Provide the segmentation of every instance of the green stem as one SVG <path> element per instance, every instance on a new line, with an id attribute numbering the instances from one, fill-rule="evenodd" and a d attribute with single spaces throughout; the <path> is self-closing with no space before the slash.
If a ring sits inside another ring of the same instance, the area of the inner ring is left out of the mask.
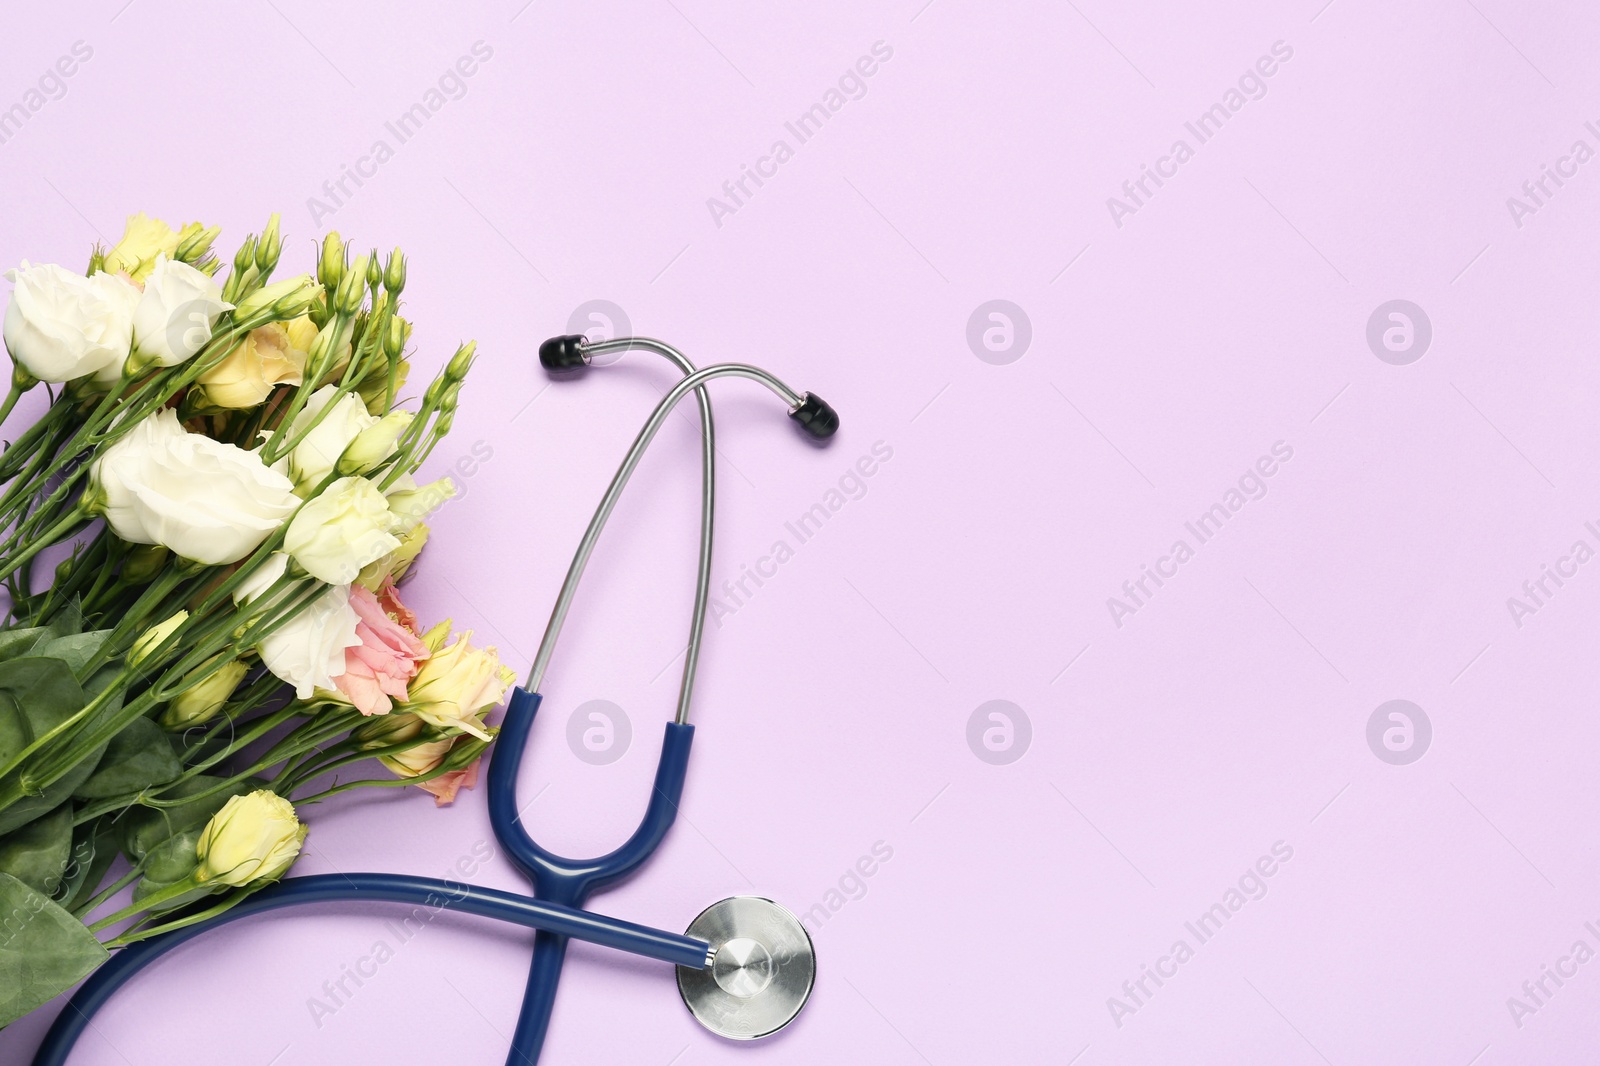
<path id="1" fill-rule="evenodd" d="M 152 906 L 178 897 L 201 886 L 188 878 L 156 891 L 143 899 L 105 917 L 88 926 L 90 932 L 97 932 L 135 915 L 150 910 Z"/>
<path id="2" fill-rule="evenodd" d="M 47 530 L 33 539 L 32 543 L 0 566 L 0 579 L 9 576 L 40 551 L 58 542 L 77 526 L 83 523 L 88 516 L 84 511 L 74 508 Z"/>
<path id="3" fill-rule="evenodd" d="M 26 391 L 15 379 L 14 374 L 12 385 L 0 407 L 0 426 L 4 423 L 22 394 Z"/>
<path id="4" fill-rule="evenodd" d="M 73 910 L 74 916 L 81 919 L 91 913 L 118 892 L 125 888 L 140 876 L 143 866 L 142 861 L 130 868 L 125 874 L 84 904 Z"/>

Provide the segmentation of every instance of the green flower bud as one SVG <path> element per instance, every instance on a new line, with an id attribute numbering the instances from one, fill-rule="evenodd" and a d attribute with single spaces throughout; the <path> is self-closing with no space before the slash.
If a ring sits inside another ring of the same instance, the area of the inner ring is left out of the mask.
<path id="1" fill-rule="evenodd" d="M 207 722 L 224 706 L 248 671 L 248 667 L 241 661 L 233 660 L 214 670 L 201 679 L 191 684 L 178 696 L 170 702 L 160 717 L 160 724 L 166 729 L 175 731 Z M 211 668 L 208 663 L 196 669 L 195 675 Z"/>
<path id="2" fill-rule="evenodd" d="M 273 213 L 258 243 L 255 260 L 261 272 L 265 274 L 274 269 L 279 259 L 281 252 L 280 217 L 279 213 Z"/>
<path id="3" fill-rule="evenodd" d="M 207 255 L 221 230 L 220 226 L 203 228 L 197 223 L 192 223 L 181 230 L 179 243 L 174 253 L 174 259 L 193 264 Z"/>
<path id="4" fill-rule="evenodd" d="M 336 290 L 344 275 L 346 263 L 346 250 L 338 232 L 330 232 L 324 238 L 319 259 L 317 275 L 320 282 L 329 290 Z"/>
<path id="5" fill-rule="evenodd" d="M 256 238 L 252 235 L 245 240 L 236 252 L 233 263 L 235 273 L 242 273 L 254 264 L 256 249 Z"/>
<path id="6" fill-rule="evenodd" d="M 388 259 L 384 273 L 384 286 L 391 293 L 397 295 L 405 288 L 407 265 L 404 256 L 400 248 L 396 247 Z"/>
<path id="7" fill-rule="evenodd" d="M 362 255 L 354 261 L 339 284 L 335 298 L 336 309 L 342 314 L 353 315 L 361 308 L 365 298 L 365 282 L 370 260 L 368 256 Z"/>
<path id="8" fill-rule="evenodd" d="M 375 750 L 409 742 L 419 737 L 423 731 L 423 723 L 413 715 L 404 713 L 392 713 L 385 715 L 372 717 L 351 731 L 351 739 L 356 741 L 360 750 Z"/>
<path id="9" fill-rule="evenodd" d="M 389 321 L 387 332 L 383 340 L 383 352 L 387 359 L 393 362 L 401 358 L 410 333 L 410 324 L 398 316 L 394 316 Z"/>
<path id="10" fill-rule="evenodd" d="M 465 379 L 475 358 L 476 342 L 470 341 L 459 348 L 445 369 L 445 376 L 453 382 L 458 382 Z"/>
<path id="11" fill-rule="evenodd" d="M 373 249 L 368 255 L 367 262 L 366 279 L 369 287 L 376 293 L 382 284 L 384 273 L 383 267 L 380 263 L 377 250 Z"/>
<path id="12" fill-rule="evenodd" d="M 130 664 L 136 665 L 149 658 L 189 617 L 188 611 L 180 610 L 164 621 L 147 629 L 135 642 L 128 654 L 128 660 Z"/>
<path id="13" fill-rule="evenodd" d="M 165 546 L 157 545 L 137 546 L 125 556 L 120 572 L 121 581 L 130 584 L 145 584 L 154 579 L 166 564 L 170 556 L 170 552 Z"/>

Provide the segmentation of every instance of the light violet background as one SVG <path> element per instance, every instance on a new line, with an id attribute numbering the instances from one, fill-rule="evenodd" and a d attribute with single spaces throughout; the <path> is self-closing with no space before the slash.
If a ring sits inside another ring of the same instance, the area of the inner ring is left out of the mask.
<path id="1" fill-rule="evenodd" d="M 716 898 L 755 891 L 806 912 L 882 840 L 894 853 L 817 931 L 820 974 L 809 1010 L 772 1042 L 733 1046 L 697 1027 L 663 966 L 581 946 L 571 952 L 546 1053 L 549 1063 L 1076 1062 L 1497 1063 L 1577 1061 L 1600 1043 L 1600 962 L 1588 962 L 1518 1027 L 1506 1002 L 1600 925 L 1595 638 L 1600 563 L 1590 562 L 1519 628 L 1506 604 L 1600 519 L 1595 396 L 1600 162 L 1588 162 L 1518 225 L 1506 202 L 1583 140 L 1600 149 L 1595 17 L 1582 5 L 1483 0 L 980 5 L 953 0 L 813 4 L 473 2 L 430 5 L 115 1 L 19 11 L 0 41 L 0 106 L 10 106 L 80 40 L 94 55 L 1 149 L 0 259 L 79 262 L 133 210 L 224 224 L 226 248 L 282 210 L 288 266 L 308 267 L 322 230 L 409 252 L 418 380 L 470 336 L 483 353 L 435 473 L 482 447 L 492 451 L 441 514 L 410 599 L 424 619 L 452 616 L 524 669 L 577 538 L 616 460 L 672 374 L 649 355 L 548 387 L 534 352 L 584 302 L 602 298 L 699 361 L 753 360 L 836 404 L 845 426 L 827 450 L 803 446 L 770 398 L 745 382 L 718 386 L 722 500 L 714 578 L 735 579 L 880 440 L 893 457 L 746 602 L 709 629 L 695 711 L 700 731 L 682 818 L 652 864 L 595 909 L 676 931 Z M 145 974 L 96 1019 L 73 1064 L 501 1062 L 523 989 L 530 936 L 483 921 L 440 917 L 318 1028 L 307 1000 L 391 934 L 383 908 L 346 906 L 247 922 L 187 947 Z M 673 699 L 692 579 L 696 435 L 689 415 L 670 422 L 603 540 L 555 662 L 521 786 L 539 839 L 573 854 L 609 850 L 635 823 Z M 489 834 L 481 789 L 438 812 L 419 792 L 346 796 L 317 810 L 302 873 L 388 869 L 440 876 Z M 1120 629 L 1106 605 L 1279 440 L 1294 457 Z M 1119 228 L 1106 201 L 1158 157 L 1280 40 L 1293 58 Z M 327 219 L 308 206 L 480 40 L 493 57 Z M 1432 346 L 1409 366 L 1381 362 L 1365 340 L 1368 316 L 1391 299 L 1413 300 L 1432 321 Z M 599 698 L 626 710 L 633 745 L 609 766 L 580 762 L 564 739 L 571 710 Z M 1434 736 L 1420 761 L 1391 766 L 1367 747 L 1367 719 L 1391 698 L 1422 706 Z M 1020 360 L 993 366 L 968 348 L 968 317 L 995 298 L 1020 306 L 1033 335 Z M 1033 738 L 1018 761 L 992 766 L 968 748 L 968 719 L 997 698 L 1024 709 Z M 1184 930 L 1280 840 L 1294 855 L 1208 944 Z M 880 40 L 893 57 L 803 146 L 785 129 Z M 1119 1027 L 1107 1002 L 1184 937 L 1196 954 Z M 795 153 L 720 226 L 706 203 L 781 138 Z M 25 1062 L 58 1003 L 0 1035 L 0 1061 Z M 521 883 L 500 856 L 474 878 L 505 889 Z"/>

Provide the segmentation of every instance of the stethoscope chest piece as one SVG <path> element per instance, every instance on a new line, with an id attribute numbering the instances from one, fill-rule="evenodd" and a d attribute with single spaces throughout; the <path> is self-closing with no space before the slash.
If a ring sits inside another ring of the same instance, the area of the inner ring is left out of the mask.
<path id="1" fill-rule="evenodd" d="M 707 908 L 690 924 L 686 935 L 710 942 L 715 957 L 710 967 L 697 971 L 682 966 L 676 971 L 681 996 L 694 1017 L 709 1030 L 728 1039 L 753 1040 L 773 1034 L 790 1022 L 803 1008 L 811 992 L 815 975 L 815 952 L 809 935 L 793 913 L 772 901 L 751 895 L 724 899 Z"/>

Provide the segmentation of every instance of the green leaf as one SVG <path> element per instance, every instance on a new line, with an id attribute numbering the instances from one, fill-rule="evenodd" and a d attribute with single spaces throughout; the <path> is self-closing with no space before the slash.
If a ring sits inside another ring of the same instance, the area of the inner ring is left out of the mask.
<path id="1" fill-rule="evenodd" d="M 83 669 L 104 644 L 111 630 L 100 630 L 52 638 L 42 642 L 32 648 L 30 655 L 61 659 L 69 664 L 75 673 Z"/>
<path id="2" fill-rule="evenodd" d="M 177 834 L 190 830 L 201 830 L 211 818 L 230 798 L 265 787 L 265 782 L 252 778 L 235 784 L 212 795 L 172 807 L 133 806 L 128 809 L 121 826 L 121 845 L 123 851 L 132 862 L 139 862 L 165 841 Z M 216 786 L 226 779 L 198 774 L 177 784 L 162 797 L 164 802 L 195 795 Z"/>
<path id="3" fill-rule="evenodd" d="M 31 656 L 0 662 L 0 765 L 8 763 L 33 741 L 83 707 L 86 701 L 84 691 L 75 678 L 71 668 L 63 659 Z"/>
<path id="4" fill-rule="evenodd" d="M 60 658 L 25 656 L 0 663 L 0 767 L 8 763 L 36 739 L 84 707 L 87 699 L 69 664 Z M 93 773 L 104 750 L 103 746 L 82 753 L 68 773 L 35 795 L 25 797 L 0 811 L 0 834 L 9 833 L 58 807 Z"/>
<path id="5" fill-rule="evenodd" d="M 48 627 L 27 627 L 0 632 L 0 660 L 5 660 L 29 654 L 32 649 L 39 644 L 55 638 L 57 634 Z"/>
<path id="6" fill-rule="evenodd" d="M 109 953 L 83 924 L 41 893 L 9 874 L 0 873 L 0 984 L 0 1026 L 11 1023 L 64 992 L 106 960 Z"/>
<path id="7" fill-rule="evenodd" d="M 74 830 L 72 849 L 68 873 L 54 897 L 68 910 L 75 911 L 95 896 L 118 853 L 114 815 L 109 815 L 77 826 Z"/>
<path id="8" fill-rule="evenodd" d="M 96 769 L 72 794 L 79 799 L 101 799 L 135 793 L 146 787 L 170 783 L 181 775 L 182 767 L 165 732 L 151 720 L 140 717 L 131 721 L 109 743 Z"/>
<path id="9" fill-rule="evenodd" d="M 11 875 L 34 889 L 54 896 L 67 875 L 71 859 L 73 830 L 71 804 L 62 804 L 50 813 L 0 838 L 0 871 Z"/>

